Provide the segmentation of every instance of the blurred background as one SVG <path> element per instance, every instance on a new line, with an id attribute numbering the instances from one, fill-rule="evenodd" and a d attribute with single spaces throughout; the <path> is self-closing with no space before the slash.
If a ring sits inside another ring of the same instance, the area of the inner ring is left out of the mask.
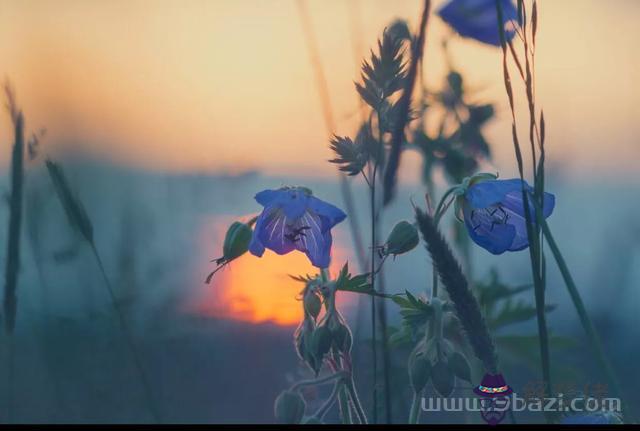
<path id="1" fill-rule="evenodd" d="M 314 272 L 302 254 L 243 256 L 204 285 L 230 222 L 246 220 L 261 209 L 252 198 L 257 191 L 289 184 L 307 185 L 318 196 L 343 208 L 335 166 L 326 162 L 332 156 L 305 32 L 311 27 L 325 74 L 337 134 L 354 135 L 360 118 L 354 81 L 358 81 L 361 62 L 393 19 L 403 18 L 415 29 L 423 2 L 415 0 L 306 0 L 309 22 L 302 21 L 298 4 L 294 0 L 86 1 L 4 0 L 0 2 L 0 73 L 10 80 L 25 116 L 27 134 L 44 129 L 39 152 L 62 162 L 92 221 L 96 246 L 141 350 L 141 360 L 151 377 L 150 385 L 166 422 L 273 422 L 272 401 L 278 393 L 304 374 L 293 349 L 292 334 L 302 315 L 298 284 L 286 275 Z M 640 59 L 635 55 L 640 3 L 633 0 L 567 0 L 540 3 L 536 86 L 538 104 L 544 108 L 547 131 L 547 189 L 556 195 L 556 209 L 549 221 L 593 317 L 635 412 L 640 402 L 635 388 L 640 378 L 632 358 L 640 354 L 636 313 L 640 303 L 640 232 L 639 209 Z M 0 422 L 144 422 L 150 420 L 143 393 L 94 257 L 70 226 L 40 158 L 27 165 L 24 230 L 12 364 L 0 373 Z M 475 101 L 496 104 L 496 117 L 485 129 L 494 157 L 482 167 L 507 179 L 517 174 L 511 139 L 510 116 L 502 80 L 501 51 L 457 36 L 434 14 L 427 31 L 424 78 L 427 87 L 438 88 L 451 66 L 462 73 Z M 579 382 L 602 382 L 589 355 L 578 320 L 555 265 L 550 264 L 547 296 L 557 307 L 549 316 L 550 330 L 574 341 L 571 348 L 552 351 L 560 380 L 566 367 L 580 370 Z M 432 274 L 427 253 L 421 248 L 386 265 L 387 291 L 423 293 Z M 422 158 L 409 151 L 402 158 L 400 194 L 384 215 L 383 236 L 398 219 L 412 219 L 411 198 L 422 204 Z M 531 282 L 527 252 L 495 257 L 478 248 L 473 250 L 473 269 L 480 280 L 496 267 L 502 280 L 517 285 Z M 1 193 L 8 196 L 13 131 L 9 115 L 0 116 Z M 331 271 L 337 271 L 346 260 L 358 269 L 346 222 L 337 228 Z M 348 321 L 357 328 L 364 315 L 358 298 L 347 293 L 340 299 Z M 357 179 L 352 184 L 363 229 L 367 202 L 364 185 Z M 514 369 L 514 387 L 536 379 L 538 368 Z M 369 380 L 364 347 L 357 379 L 366 394 Z M 9 205 L 0 205 L 0 243 L 6 242 Z M 518 326 L 516 330 L 535 334 L 535 321 Z M 443 174 L 436 171 L 438 191 L 447 185 Z M 520 103 L 518 113 L 525 125 L 527 108 Z M 409 398 L 406 381 L 396 382 Z M 398 420 L 405 420 L 405 409 L 397 409 Z M 441 41 L 449 40 L 446 57 Z M 531 291 L 522 297 L 533 304 Z M 400 369 L 407 357 L 397 356 Z M 6 250 L 0 247 L 3 269 Z"/>

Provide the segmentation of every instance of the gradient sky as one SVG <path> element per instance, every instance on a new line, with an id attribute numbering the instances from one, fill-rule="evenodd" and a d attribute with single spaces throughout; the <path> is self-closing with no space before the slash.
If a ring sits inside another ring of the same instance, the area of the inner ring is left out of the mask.
<path id="1" fill-rule="evenodd" d="M 31 128 L 47 127 L 48 133 L 45 143 L 49 151 L 71 142 L 96 155 L 134 166 L 169 170 L 232 171 L 258 168 L 270 173 L 332 175 L 335 169 L 324 161 L 331 156 L 295 0 L 183 1 L 12 0 L 0 2 L 0 71 L 13 82 Z M 537 79 L 538 101 L 546 110 L 549 157 L 576 172 L 633 173 L 640 155 L 636 136 L 639 131 L 640 60 L 636 54 L 639 31 L 640 2 L 633 0 L 541 0 Z M 339 134 L 353 134 L 358 105 L 353 86 L 360 58 L 392 19 L 402 16 L 415 26 L 421 6 L 420 0 L 307 0 L 329 84 Z M 457 37 L 450 45 L 453 62 L 479 91 L 477 99 L 500 102 L 499 120 L 487 129 L 496 149 L 496 166 L 513 166 L 513 154 L 498 51 Z M 434 16 L 427 35 L 426 78 L 428 84 L 440 83 L 444 70 L 439 41 L 449 30 Z M 8 118 L 1 118 L 0 137 L 8 143 Z M 0 159 L 4 166 L 9 152 L 3 152 Z"/>

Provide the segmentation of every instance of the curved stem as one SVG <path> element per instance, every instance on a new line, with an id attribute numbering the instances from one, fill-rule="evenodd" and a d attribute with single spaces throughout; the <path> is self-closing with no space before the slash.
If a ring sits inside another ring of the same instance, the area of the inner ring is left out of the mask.
<path id="1" fill-rule="evenodd" d="M 318 420 L 322 420 L 326 414 L 331 408 L 335 402 L 338 396 L 340 391 L 345 385 L 340 381 L 335 382 L 335 383 L 331 393 L 329 397 L 317 411 L 313 416 L 317 418 Z"/>
<path id="2" fill-rule="evenodd" d="M 421 411 L 420 406 L 420 399 L 419 394 L 418 392 L 414 392 L 410 411 L 409 420 L 409 424 L 418 424 L 420 416 Z"/>
<path id="3" fill-rule="evenodd" d="M 162 423 L 162 416 L 155 402 L 149 381 L 143 367 L 141 359 L 125 317 L 119 305 L 116 297 L 103 265 L 102 261 L 94 243 L 90 241 L 90 245 L 106 286 L 112 305 L 118 317 L 123 334 L 129 349 L 134 360 L 135 366 L 139 374 L 151 413 L 157 423 Z"/>
<path id="4" fill-rule="evenodd" d="M 346 382 L 346 387 L 349 393 L 351 399 L 355 408 L 356 414 L 361 424 L 368 424 L 367 419 L 358 396 L 355 386 L 354 381 L 351 375 Z"/>
<path id="5" fill-rule="evenodd" d="M 348 373 L 344 371 L 337 371 L 339 372 L 315 379 L 302 380 L 298 382 L 291 386 L 290 390 L 293 391 L 299 390 L 301 388 L 307 386 L 318 385 L 329 382 L 333 380 L 347 377 Z"/>

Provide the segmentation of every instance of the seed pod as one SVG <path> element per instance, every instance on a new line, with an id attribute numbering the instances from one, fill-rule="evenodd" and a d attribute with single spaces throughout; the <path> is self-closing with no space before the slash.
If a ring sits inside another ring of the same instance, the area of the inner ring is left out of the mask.
<path id="1" fill-rule="evenodd" d="M 426 354 L 422 351 L 413 351 L 409 358 L 408 367 L 410 380 L 414 390 L 417 394 L 424 389 L 430 378 L 431 370 L 431 363 Z"/>
<path id="2" fill-rule="evenodd" d="M 304 294 L 303 301 L 304 310 L 315 320 L 318 316 L 320 312 L 322 304 L 321 300 L 318 294 L 309 289 L 307 289 Z"/>
<path id="3" fill-rule="evenodd" d="M 350 331 L 348 327 L 339 320 L 340 319 L 335 318 L 330 325 L 331 333 L 333 342 L 337 349 L 342 352 L 350 352 L 352 344 L 352 336 Z"/>
<path id="4" fill-rule="evenodd" d="M 399 221 L 394 227 L 389 235 L 385 245 L 384 253 L 388 255 L 398 255 L 410 251 L 418 245 L 419 241 L 419 236 L 416 227 L 408 221 Z"/>
<path id="5" fill-rule="evenodd" d="M 313 339 L 313 333 L 315 325 L 311 319 L 304 319 L 303 321 L 297 329 L 294 335 L 294 339 L 296 351 L 300 359 L 302 360 L 317 374 L 320 368 L 321 362 L 317 361 L 313 353 L 312 343 Z"/>
<path id="6" fill-rule="evenodd" d="M 228 229 L 225 238 L 223 248 L 223 262 L 228 262 L 239 257 L 248 251 L 249 244 L 252 236 L 252 229 L 247 224 L 235 221 Z"/>
<path id="7" fill-rule="evenodd" d="M 299 393 L 287 390 L 280 393 L 275 401 L 274 408 L 275 417 L 279 423 L 286 424 L 296 424 L 300 423 L 304 415 L 306 405 Z"/>
<path id="8" fill-rule="evenodd" d="M 448 359 L 448 365 L 451 370 L 455 375 L 457 377 L 467 382 L 471 382 L 471 373 L 469 364 L 465 356 L 458 352 L 453 352 Z"/>
<path id="9" fill-rule="evenodd" d="M 453 373 L 448 366 L 446 362 L 442 361 L 437 361 L 431 369 L 431 379 L 434 387 L 439 394 L 444 397 L 448 397 L 453 390 L 455 377 Z"/>
<path id="10" fill-rule="evenodd" d="M 312 354 L 315 358 L 318 363 L 322 363 L 325 354 L 329 352 L 333 339 L 331 332 L 327 326 L 328 325 L 323 325 L 316 328 L 312 336 L 311 348 Z"/>

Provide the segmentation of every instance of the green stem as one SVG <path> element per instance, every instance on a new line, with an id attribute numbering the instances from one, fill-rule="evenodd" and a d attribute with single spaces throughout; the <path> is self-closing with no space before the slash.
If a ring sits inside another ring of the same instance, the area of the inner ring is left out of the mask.
<path id="1" fill-rule="evenodd" d="M 504 26 L 500 24 L 498 29 L 503 53 L 502 62 L 504 81 L 509 103 L 512 120 L 512 136 L 518 169 L 522 185 L 522 194 L 527 235 L 530 244 L 529 251 L 534 287 L 541 362 L 545 397 L 551 393 L 551 380 L 548 337 L 545 310 L 545 288 L 541 274 L 540 255 L 540 238 L 537 226 L 532 223 L 531 217 L 529 196 L 524 186 L 524 170 L 523 159 L 518 137 L 513 92 L 507 61 L 507 47 Z M 504 22 L 501 1 L 495 1 L 498 23 Z M 548 423 L 552 421 L 550 412 L 544 412 Z"/>
<path id="2" fill-rule="evenodd" d="M 347 389 L 345 384 L 341 384 L 337 394 L 338 398 L 339 408 L 341 420 L 343 424 L 351 424 L 353 423 L 350 406 L 349 406 Z M 340 364 L 340 359 L 339 355 L 336 351 L 332 349 L 332 355 L 334 360 L 336 364 Z"/>
<path id="3" fill-rule="evenodd" d="M 536 209 L 539 215 L 538 219 L 545 237 L 560 271 L 577 313 L 582 326 L 587 336 L 589 344 L 595 355 L 597 362 L 604 372 L 609 384 L 613 389 L 616 395 L 622 398 L 622 394 L 621 389 L 613 368 L 607 359 L 599 337 L 584 305 L 583 301 L 567 265 L 558 247 L 546 221 L 540 214 L 539 208 Z M 627 411 L 626 404 L 623 400 L 623 413 Z"/>
<path id="4" fill-rule="evenodd" d="M 370 195 L 370 211 L 371 233 L 371 254 L 370 258 L 371 272 L 371 289 L 375 292 L 375 264 L 376 252 L 375 248 L 376 242 L 376 218 L 375 213 L 376 185 L 377 162 L 373 167 L 371 176 Z M 377 331 L 376 322 L 376 299 L 374 295 L 371 298 L 371 319 L 372 339 L 371 343 L 373 364 L 373 388 L 372 392 L 373 400 L 373 424 L 377 423 L 378 408 L 377 391 L 377 376 L 378 372 L 377 355 L 377 339 L 376 335 Z"/>
<path id="5" fill-rule="evenodd" d="M 368 424 L 367 419 L 358 396 L 355 386 L 354 381 L 351 375 L 346 382 L 346 387 L 349 393 L 351 399 L 355 408 L 355 411 L 360 423 L 363 424 Z"/>
<path id="6" fill-rule="evenodd" d="M 420 399 L 419 394 L 418 392 L 414 392 L 412 401 L 411 406 L 409 420 L 409 424 L 418 424 L 420 416 L 421 411 L 420 406 Z"/>
<path id="7" fill-rule="evenodd" d="M 293 391 L 299 390 L 301 388 L 307 386 L 320 385 L 329 382 L 333 380 L 347 377 L 348 373 L 344 371 L 337 371 L 339 372 L 315 379 L 303 380 L 298 382 L 291 386 L 290 390 Z"/>
<path id="8" fill-rule="evenodd" d="M 340 381 L 336 381 L 334 385 L 331 393 L 327 400 L 323 404 L 317 411 L 313 416 L 319 420 L 322 421 L 327 412 L 329 411 L 337 399 L 341 389 L 344 387 L 344 383 Z"/>
<path id="9" fill-rule="evenodd" d="M 109 295 L 112 305 L 118 317 L 119 321 L 125 340 L 133 358 L 136 369 L 140 377 L 143 388 L 148 404 L 151 413 L 157 423 L 162 423 L 162 417 L 156 405 L 151 387 L 144 370 L 140 356 L 133 339 L 133 336 L 129 328 L 124 315 L 120 307 L 105 270 L 101 259 L 93 242 L 89 243 L 99 268 Z"/>

